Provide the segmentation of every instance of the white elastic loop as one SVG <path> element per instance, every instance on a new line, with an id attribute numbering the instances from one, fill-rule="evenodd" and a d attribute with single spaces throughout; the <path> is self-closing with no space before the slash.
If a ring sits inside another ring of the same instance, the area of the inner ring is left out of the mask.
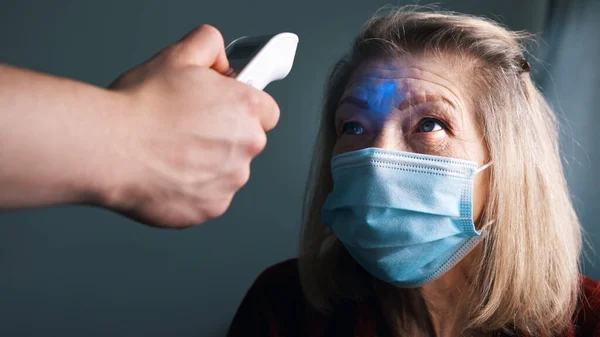
<path id="1" fill-rule="evenodd" d="M 477 231 L 479 234 L 483 233 L 485 229 L 495 222 L 495 220 L 490 220 Z"/>
<path id="2" fill-rule="evenodd" d="M 491 161 L 486 164 L 482 165 L 481 167 L 476 170 L 476 173 L 479 173 L 487 168 L 493 164 L 493 162 Z"/>

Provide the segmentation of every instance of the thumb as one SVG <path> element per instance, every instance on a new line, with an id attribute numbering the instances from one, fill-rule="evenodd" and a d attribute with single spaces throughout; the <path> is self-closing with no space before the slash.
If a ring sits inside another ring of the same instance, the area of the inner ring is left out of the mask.
<path id="1" fill-rule="evenodd" d="M 229 69 L 229 63 L 225 51 L 224 39 L 219 30 L 212 26 L 208 25 L 201 25 L 190 32 L 181 39 L 177 44 L 179 51 L 178 55 L 180 60 L 182 59 L 187 63 L 199 66 L 209 67 L 220 73 L 226 73 Z"/>

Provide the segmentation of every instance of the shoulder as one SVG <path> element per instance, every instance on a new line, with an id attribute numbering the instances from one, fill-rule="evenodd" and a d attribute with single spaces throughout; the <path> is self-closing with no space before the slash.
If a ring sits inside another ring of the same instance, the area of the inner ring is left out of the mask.
<path id="1" fill-rule="evenodd" d="M 252 291 L 258 291 L 263 294 L 271 294 L 273 295 L 284 294 L 289 297 L 292 294 L 302 294 L 300 282 L 297 259 L 293 258 L 276 264 L 265 269 L 257 278 L 254 282 L 249 292 Z"/>
<path id="2" fill-rule="evenodd" d="M 582 275 L 580 278 L 580 292 L 578 309 L 576 313 L 575 322 L 577 329 L 581 336 L 595 336 L 600 335 L 600 282 L 594 280 L 588 277 Z"/>
<path id="3" fill-rule="evenodd" d="M 582 287 L 582 295 L 584 295 L 590 299 L 593 299 L 593 303 L 589 303 L 595 306 L 600 307 L 600 282 L 599 282 L 588 277 L 584 275 L 580 276 L 580 280 Z"/>
<path id="4" fill-rule="evenodd" d="M 590 314 L 592 314 L 596 317 L 600 317 L 600 282 L 594 280 L 588 277 L 582 275 L 580 278 L 581 287 L 580 298 L 580 305 L 582 310 L 586 310 Z"/>
<path id="5" fill-rule="evenodd" d="M 290 336 L 292 331 L 299 331 L 304 328 L 302 324 L 304 320 L 308 307 L 305 301 L 299 278 L 297 259 L 291 259 L 276 264 L 264 270 L 256 279 L 250 287 L 237 310 L 229 329 L 228 336 L 245 336 L 250 335 L 273 336 Z"/>
<path id="6" fill-rule="evenodd" d="M 259 276 L 258 280 L 268 281 L 269 280 L 289 280 L 298 278 L 298 262 L 296 258 L 292 258 L 278 263 L 271 266 L 265 269 Z"/>

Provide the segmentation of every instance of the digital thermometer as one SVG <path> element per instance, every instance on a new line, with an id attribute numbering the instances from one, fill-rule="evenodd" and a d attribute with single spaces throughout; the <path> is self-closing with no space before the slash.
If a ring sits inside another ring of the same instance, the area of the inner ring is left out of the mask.
<path id="1" fill-rule="evenodd" d="M 275 35 L 242 37 L 235 40 L 227 46 L 226 52 L 231 68 L 229 75 L 262 91 L 270 82 L 283 79 L 288 75 L 292 67 L 299 39 L 297 35 L 292 33 L 281 33 Z"/>

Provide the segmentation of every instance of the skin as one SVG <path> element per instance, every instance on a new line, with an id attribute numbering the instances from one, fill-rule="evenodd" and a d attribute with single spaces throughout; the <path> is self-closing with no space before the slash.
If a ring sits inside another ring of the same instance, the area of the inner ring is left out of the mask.
<path id="1" fill-rule="evenodd" d="M 95 205 L 112 210 L 149 225 L 170 228 L 184 228 L 196 225 L 219 216 L 227 210 L 234 195 L 249 179 L 251 160 L 262 151 L 266 144 L 266 132 L 275 126 L 279 117 L 279 108 L 270 95 L 223 75 L 229 70 L 223 38 L 217 28 L 202 25 L 146 62 L 126 72 L 107 89 L 79 82 L 0 64 L 0 210 L 78 203 Z"/>
<path id="2" fill-rule="evenodd" d="M 417 55 L 400 59 L 377 59 L 366 62 L 358 68 L 347 85 L 335 115 L 337 138 L 333 151 L 334 155 L 363 148 L 372 147 L 470 160 L 481 166 L 488 162 L 488 153 L 468 95 L 468 68 L 450 57 L 445 59 Z M 423 286 L 422 291 L 437 336 L 458 336 L 458 316 L 465 308 L 461 293 L 468 290 L 468 280 L 471 273 L 474 259 L 479 252 L 475 250 L 451 270 L 438 279 Z M 476 176 L 474 183 L 473 211 L 476 225 L 483 211 L 488 193 L 489 171 L 485 170 Z M 385 287 L 393 292 L 393 286 Z"/>

